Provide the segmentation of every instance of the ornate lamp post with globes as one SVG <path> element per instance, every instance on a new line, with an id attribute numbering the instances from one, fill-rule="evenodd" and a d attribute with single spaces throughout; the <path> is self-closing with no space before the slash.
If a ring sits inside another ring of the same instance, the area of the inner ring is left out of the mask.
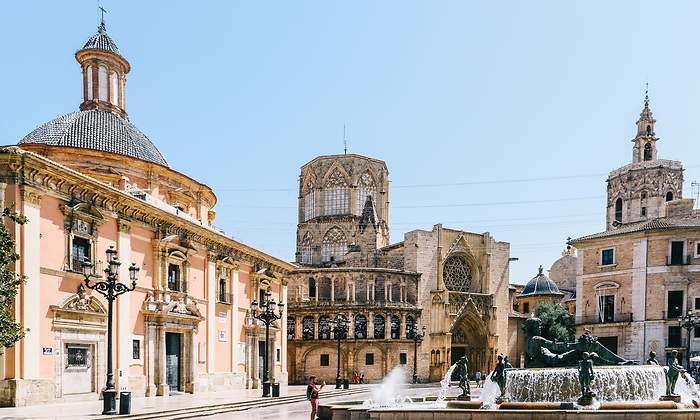
<path id="1" fill-rule="evenodd" d="M 410 338 L 414 343 L 414 351 L 413 368 L 413 372 L 412 383 L 415 384 L 417 383 L 417 348 L 418 344 L 422 342 L 425 336 L 425 332 L 426 328 L 425 326 L 422 327 L 420 333 L 417 332 L 417 324 L 413 322 L 412 326 L 408 332 Z"/>
<path id="2" fill-rule="evenodd" d="M 87 258 L 82 262 L 82 266 L 85 286 L 96 291 L 104 296 L 108 302 L 107 339 L 107 376 L 105 389 L 103 393 L 103 415 L 110 415 L 117 414 L 116 405 L 116 393 L 113 370 L 112 352 L 113 344 L 113 302 L 119 295 L 135 290 L 139 269 L 134 262 L 129 268 L 129 274 L 131 282 L 130 286 L 118 282 L 118 271 L 121 264 L 117 257 L 117 251 L 111 246 L 106 250 L 108 266 L 104 271 L 106 280 L 95 281 L 91 286 L 91 279 L 100 277 L 94 274 L 93 265 Z"/>
<path id="3" fill-rule="evenodd" d="M 335 325 L 333 329 L 334 336 L 337 341 L 337 364 L 336 385 L 336 389 L 341 389 L 342 383 L 342 379 L 340 373 L 340 362 L 341 354 L 340 350 L 341 340 L 347 337 L 348 327 L 347 320 L 343 315 L 338 315 L 335 320 Z"/>
<path id="4" fill-rule="evenodd" d="M 687 314 L 678 318 L 680 327 L 687 331 L 687 340 L 686 357 L 687 369 L 690 370 L 690 354 L 691 336 L 692 332 L 696 327 L 700 326 L 700 313 L 688 310 Z"/>
<path id="5" fill-rule="evenodd" d="M 271 292 L 267 291 L 264 295 L 264 300 L 259 303 L 254 299 L 251 303 L 252 317 L 263 322 L 266 326 L 265 343 L 265 356 L 263 360 L 263 397 L 270 397 L 270 389 L 268 361 L 269 359 L 269 330 L 270 326 L 273 322 L 282 318 L 283 313 L 284 303 L 280 302 L 278 305 L 273 298 Z M 276 307 L 279 307 L 279 312 L 275 313 Z M 258 307 L 260 307 L 261 312 L 258 315 Z"/>

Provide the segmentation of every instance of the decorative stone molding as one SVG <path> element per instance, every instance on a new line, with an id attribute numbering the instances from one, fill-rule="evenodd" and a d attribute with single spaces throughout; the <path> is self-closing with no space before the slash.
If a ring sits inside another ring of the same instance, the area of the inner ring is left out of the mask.
<path id="1" fill-rule="evenodd" d="M 31 205 L 35 207 L 40 207 L 42 195 L 39 190 L 31 189 L 33 188 L 21 187 L 22 198 L 24 202 Z"/>

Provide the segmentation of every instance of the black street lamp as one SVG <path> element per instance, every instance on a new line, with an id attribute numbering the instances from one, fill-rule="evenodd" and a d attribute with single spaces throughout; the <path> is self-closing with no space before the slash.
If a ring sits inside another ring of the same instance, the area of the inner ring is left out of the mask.
<path id="1" fill-rule="evenodd" d="M 336 389 L 341 389 L 342 383 L 342 379 L 340 373 L 340 362 L 341 354 L 340 350 L 341 340 L 347 337 L 348 327 L 348 323 L 346 318 L 338 314 L 335 321 L 335 325 L 333 329 L 334 336 L 337 340 L 337 364 L 336 385 Z"/>
<path id="2" fill-rule="evenodd" d="M 689 310 L 685 316 L 679 317 L 679 321 L 680 327 L 687 331 L 687 344 L 686 355 L 687 369 L 690 370 L 690 356 L 691 334 L 694 328 L 700 326 L 700 313 Z"/>
<path id="3" fill-rule="evenodd" d="M 93 285 L 89 284 L 92 278 L 99 278 L 94 274 L 93 265 L 87 258 L 82 262 L 82 266 L 85 286 L 90 289 L 95 290 L 106 298 L 108 303 L 107 340 L 107 377 L 105 389 L 103 392 L 103 415 L 110 415 L 117 414 L 116 405 L 116 392 L 114 380 L 112 354 L 113 342 L 112 332 L 113 330 L 113 302 L 119 295 L 135 290 L 139 269 L 134 262 L 129 268 L 129 274 L 131 282 L 131 286 L 118 282 L 118 269 L 121 264 L 117 257 L 117 252 L 112 245 L 106 252 L 107 256 L 108 266 L 104 271 L 106 276 L 106 280 L 96 281 Z"/>
<path id="4" fill-rule="evenodd" d="M 414 349 L 413 372 L 412 383 L 415 384 L 417 383 L 417 349 L 418 343 L 422 342 L 425 336 L 426 327 L 424 325 L 421 329 L 421 333 L 417 333 L 417 326 L 415 322 L 410 329 L 409 333 L 409 337 L 414 343 Z"/>
<path id="5" fill-rule="evenodd" d="M 273 322 L 282 318 L 284 303 L 277 304 L 273 298 L 271 292 L 268 291 L 264 293 L 264 300 L 259 303 L 254 299 L 251 303 L 252 316 L 264 323 L 266 327 L 265 346 L 265 356 L 263 359 L 263 397 L 270 397 L 270 389 L 268 361 L 269 359 L 269 327 Z M 279 314 L 274 313 L 277 306 L 279 307 Z M 260 306 L 261 313 L 257 314 L 258 306 Z"/>

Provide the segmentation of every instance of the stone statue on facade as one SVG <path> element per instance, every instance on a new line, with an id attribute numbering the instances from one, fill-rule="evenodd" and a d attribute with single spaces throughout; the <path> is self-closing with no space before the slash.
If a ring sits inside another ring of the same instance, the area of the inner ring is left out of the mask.
<path id="1" fill-rule="evenodd" d="M 593 364 L 592 357 L 597 356 L 595 353 L 583 352 L 582 354 L 582 358 L 579 362 L 578 371 L 578 376 L 581 389 L 582 395 L 577 401 L 579 405 L 591 405 L 596 395 L 591 390 L 591 383 L 595 377 L 595 374 L 593 370 Z"/>
<path id="2" fill-rule="evenodd" d="M 676 402 L 680 402 L 680 396 L 675 393 L 675 388 L 679 375 L 686 372 L 684 368 L 679 364 L 677 358 L 678 352 L 677 350 L 673 350 L 667 359 L 667 365 L 665 369 L 666 373 L 666 395 L 661 397 L 662 400 L 671 400 Z"/>
<path id="3" fill-rule="evenodd" d="M 80 311 L 91 311 L 90 305 L 91 301 L 90 302 L 90 297 L 86 296 L 85 287 L 81 282 L 77 289 L 76 298 L 68 304 L 68 309 Z"/>
<path id="4" fill-rule="evenodd" d="M 526 351 L 526 367 L 559 367 L 576 366 L 582 358 L 583 353 L 587 352 L 592 361 L 599 365 L 626 365 L 637 364 L 637 362 L 624 359 L 611 351 L 597 341 L 599 340 L 587 330 L 574 343 L 551 341 L 541 336 L 542 321 L 538 318 L 533 316 L 526 320 L 524 328 L 528 337 Z"/>
<path id="5" fill-rule="evenodd" d="M 462 356 L 456 364 L 456 368 L 459 379 L 459 386 L 462 390 L 462 394 L 457 397 L 458 400 L 471 401 L 470 392 L 470 388 L 468 372 L 468 359 L 466 356 Z"/>
<path id="6" fill-rule="evenodd" d="M 498 355 L 497 360 L 498 360 L 495 368 L 490 377 L 492 381 L 496 383 L 499 387 L 500 391 L 500 395 L 497 397 L 496 402 L 499 403 L 505 401 L 506 375 L 506 369 L 509 367 L 513 368 L 507 361 L 507 356 Z"/>
<path id="7" fill-rule="evenodd" d="M 654 351 L 650 351 L 649 356 L 649 357 L 646 362 L 646 364 L 651 365 L 659 365 L 658 361 L 656 359 L 656 354 Z"/>

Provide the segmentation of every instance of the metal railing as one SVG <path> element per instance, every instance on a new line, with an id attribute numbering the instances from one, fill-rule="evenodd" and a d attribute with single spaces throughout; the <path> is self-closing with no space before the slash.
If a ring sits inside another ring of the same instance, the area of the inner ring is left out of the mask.
<path id="1" fill-rule="evenodd" d="M 666 348 L 681 348 L 685 349 L 687 346 L 687 337 L 678 337 L 674 338 L 668 338 L 666 344 Z"/>
<path id="2" fill-rule="evenodd" d="M 663 311 L 662 314 L 662 319 L 667 320 L 673 321 L 677 321 L 683 316 L 683 312 L 679 310 L 669 311 L 671 312 Z"/>
<path id="3" fill-rule="evenodd" d="M 691 255 L 685 255 L 683 256 L 675 257 L 671 256 L 667 256 L 666 266 L 667 265 L 689 265 L 691 261 Z"/>
<path id="4" fill-rule="evenodd" d="M 603 317 L 601 319 L 600 315 L 594 315 L 576 316 L 576 325 L 589 324 L 602 324 L 606 323 L 627 322 L 631 322 L 633 319 L 633 313 L 614 313 L 612 317 Z"/>

